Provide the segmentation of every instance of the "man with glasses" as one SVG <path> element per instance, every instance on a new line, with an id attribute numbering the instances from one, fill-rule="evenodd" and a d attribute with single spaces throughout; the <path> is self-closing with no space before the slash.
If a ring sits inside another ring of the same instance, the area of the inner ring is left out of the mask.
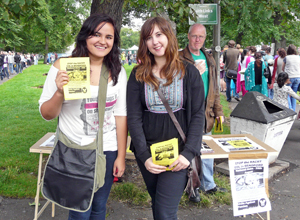
<path id="1" fill-rule="evenodd" d="M 224 117 L 220 100 L 218 82 L 218 73 L 216 68 L 216 64 L 211 54 L 207 54 L 203 46 L 206 38 L 206 29 L 204 25 L 200 24 L 195 24 L 189 27 L 188 37 L 189 43 L 184 50 L 179 52 L 180 58 L 195 65 L 199 71 L 202 78 L 204 84 L 205 98 L 205 107 L 206 105 L 205 114 L 205 127 L 203 131 L 205 135 L 210 135 L 214 124 L 215 118 L 223 121 Z M 201 163 L 203 175 L 201 177 L 200 175 L 201 185 L 200 189 L 208 193 L 214 193 L 218 191 L 225 192 L 228 191 L 224 188 L 220 188 L 215 184 L 213 176 L 213 171 L 214 159 L 202 159 Z M 196 190 L 197 195 L 195 197 L 191 197 L 190 200 L 194 202 L 200 202 L 200 197 L 198 191 Z"/>

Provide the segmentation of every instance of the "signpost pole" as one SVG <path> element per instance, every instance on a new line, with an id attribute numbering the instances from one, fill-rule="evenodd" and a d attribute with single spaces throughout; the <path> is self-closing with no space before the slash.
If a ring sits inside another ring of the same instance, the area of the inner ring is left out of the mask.
<path id="1" fill-rule="evenodd" d="M 220 4 L 219 0 L 214 0 L 214 3 L 218 4 L 217 5 L 217 24 L 213 26 L 213 54 L 216 64 L 218 76 L 217 78 L 218 80 L 218 85 L 220 89 L 220 86 L 220 50 L 220 23 L 221 11 Z"/>

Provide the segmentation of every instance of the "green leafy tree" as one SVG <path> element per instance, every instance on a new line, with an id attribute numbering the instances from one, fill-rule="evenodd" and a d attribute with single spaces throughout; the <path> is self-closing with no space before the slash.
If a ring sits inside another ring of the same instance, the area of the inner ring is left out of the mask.
<path id="1" fill-rule="evenodd" d="M 265 0 L 259 1 L 250 0 L 246 1 L 222 0 L 221 2 L 222 14 L 221 18 L 222 30 L 222 40 L 223 44 L 227 43 L 229 39 L 233 39 L 237 42 L 245 46 L 248 45 L 254 45 L 264 43 L 264 44 L 275 43 L 277 48 L 286 46 L 286 43 L 292 43 L 299 45 L 299 40 L 300 35 L 299 28 L 300 5 L 299 1 L 293 0 L 277 0 L 269 1 Z"/>
<path id="2" fill-rule="evenodd" d="M 134 45 L 139 45 L 139 39 L 140 37 L 139 32 L 133 30 L 128 28 L 122 28 L 120 33 L 121 41 L 121 48 L 123 49 L 127 49 L 133 46 Z"/>

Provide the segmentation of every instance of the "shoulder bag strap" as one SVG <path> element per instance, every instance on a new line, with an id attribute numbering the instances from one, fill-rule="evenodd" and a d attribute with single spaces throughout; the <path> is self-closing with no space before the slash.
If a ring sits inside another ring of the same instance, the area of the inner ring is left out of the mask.
<path id="1" fill-rule="evenodd" d="M 184 142 L 185 144 L 186 140 L 186 137 L 180 125 L 168 103 L 160 88 L 158 88 L 157 92 L 166 109 L 172 120 L 180 135 Z"/>
<path id="2" fill-rule="evenodd" d="M 97 145 L 99 152 L 103 152 L 103 129 L 104 117 L 106 102 L 107 87 L 109 75 L 109 70 L 108 72 L 107 68 L 103 62 L 102 65 L 98 92 L 98 111 L 99 125 L 97 139 Z"/>

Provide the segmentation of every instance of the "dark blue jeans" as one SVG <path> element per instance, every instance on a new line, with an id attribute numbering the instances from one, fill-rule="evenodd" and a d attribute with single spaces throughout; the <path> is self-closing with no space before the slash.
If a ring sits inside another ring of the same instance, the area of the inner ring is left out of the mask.
<path id="1" fill-rule="evenodd" d="M 9 77 L 8 68 L 6 67 L 4 67 L 2 71 L 3 73 L 4 79 L 5 77 L 6 75 L 8 79 Z"/>
<path id="2" fill-rule="evenodd" d="M 154 220 L 177 220 L 177 216 L 178 206 L 183 193 L 187 183 L 187 169 L 176 172 L 169 171 L 158 174 L 153 174 L 148 171 L 143 163 L 138 159 L 136 159 L 139 167 L 143 176 L 143 178 L 147 187 L 148 193 L 150 194 L 152 201 L 152 209 Z"/>
<path id="3" fill-rule="evenodd" d="M 113 167 L 115 160 L 117 156 L 117 151 L 107 151 L 103 153 L 106 155 L 106 169 L 105 182 L 104 184 L 94 195 L 91 208 L 86 212 L 83 212 L 69 211 L 69 216 L 68 220 L 105 220 L 106 212 L 106 205 L 114 178 L 113 173 Z"/>
<path id="4" fill-rule="evenodd" d="M 231 101 L 231 88 L 230 83 L 231 85 L 231 79 L 226 76 L 226 71 L 225 73 L 225 77 L 224 77 L 226 84 L 226 93 L 227 101 Z M 239 98 L 239 95 L 235 92 L 237 91 L 234 91 L 234 95 L 233 96 L 237 98 Z M 236 86 L 236 79 L 233 79 L 233 81 L 235 84 Z"/>

